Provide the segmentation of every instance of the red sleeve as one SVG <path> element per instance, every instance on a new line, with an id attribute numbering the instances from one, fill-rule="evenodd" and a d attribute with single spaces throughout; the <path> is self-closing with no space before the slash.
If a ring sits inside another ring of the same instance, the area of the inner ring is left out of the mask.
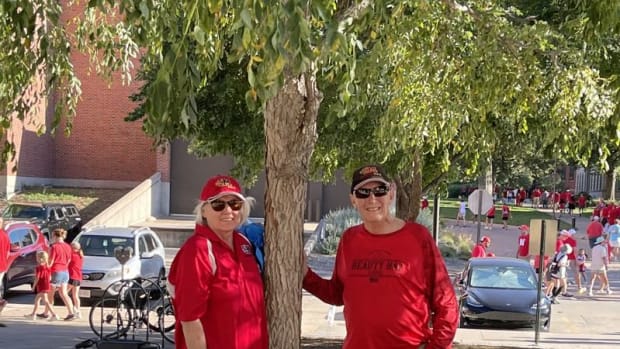
<path id="1" fill-rule="evenodd" d="M 437 247 L 429 235 L 428 242 L 429 240 L 431 258 L 432 264 L 429 269 L 433 275 L 427 279 L 432 283 L 433 292 L 431 297 L 432 323 L 432 335 L 426 347 L 428 349 L 450 349 L 458 326 L 458 307 L 455 293 L 452 285 L 443 259 Z"/>
<path id="2" fill-rule="evenodd" d="M 174 299 L 175 315 L 178 320 L 183 321 L 192 321 L 201 318 L 207 310 L 207 306 L 209 295 L 209 287 L 213 276 L 213 272 L 209 258 L 206 238 L 195 238 L 187 243 L 179 252 L 172 263 L 170 271 L 169 280 L 174 288 Z"/>
<path id="3" fill-rule="evenodd" d="M 345 233 L 341 239 L 336 256 L 336 259 L 332 278 L 329 280 L 322 278 L 309 268 L 303 280 L 303 288 L 326 303 L 334 305 L 343 305 L 343 292 L 344 286 L 338 275 L 339 266 L 343 261 L 342 247 Z"/>

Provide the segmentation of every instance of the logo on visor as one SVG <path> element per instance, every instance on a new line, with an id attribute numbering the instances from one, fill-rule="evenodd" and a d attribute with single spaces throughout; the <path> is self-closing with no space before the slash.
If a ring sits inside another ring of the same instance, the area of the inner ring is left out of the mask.
<path id="1" fill-rule="evenodd" d="M 359 172 L 359 174 L 365 177 L 370 176 L 377 176 L 382 177 L 382 176 L 378 169 L 374 166 L 369 166 L 362 168 Z"/>
<path id="2" fill-rule="evenodd" d="M 220 178 L 222 179 L 218 179 L 215 183 L 215 186 L 221 188 L 227 188 L 235 190 L 236 188 L 236 186 L 227 178 Z"/>

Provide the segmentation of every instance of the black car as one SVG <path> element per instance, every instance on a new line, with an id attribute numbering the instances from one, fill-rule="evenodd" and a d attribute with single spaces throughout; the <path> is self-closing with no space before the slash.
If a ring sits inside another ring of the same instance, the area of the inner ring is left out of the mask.
<path id="1" fill-rule="evenodd" d="M 60 228 L 64 229 L 68 232 L 66 241 L 71 242 L 76 235 L 80 232 L 83 224 L 81 217 L 77 208 L 74 204 L 60 203 L 44 203 L 40 204 L 32 203 L 10 203 L 3 211 L 2 216 L 5 222 L 18 221 L 28 221 L 38 226 L 48 242 L 51 238 L 50 233 L 55 229 Z"/>
<path id="2" fill-rule="evenodd" d="M 491 258 L 473 258 L 468 261 L 463 272 L 458 275 L 455 282 L 459 303 L 460 327 L 467 327 L 471 325 L 494 324 L 506 325 L 535 326 L 537 304 L 540 304 L 540 330 L 549 331 L 551 319 L 551 303 L 541 291 L 541 299 L 537 303 L 537 294 L 538 280 L 535 271 L 528 261 L 513 258 L 493 257 Z"/>

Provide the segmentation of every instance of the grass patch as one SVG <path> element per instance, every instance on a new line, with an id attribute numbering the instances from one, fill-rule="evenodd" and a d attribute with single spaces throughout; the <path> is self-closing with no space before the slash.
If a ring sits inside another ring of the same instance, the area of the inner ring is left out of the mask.
<path id="1" fill-rule="evenodd" d="M 9 201 L 39 203 L 73 203 L 78 206 L 85 207 L 89 205 L 98 199 L 100 195 L 97 189 L 93 189 L 49 187 L 31 186 L 33 187 L 26 187 Z"/>
<path id="2" fill-rule="evenodd" d="M 524 224 L 529 225 L 532 219 L 553 219 L 553 216 L 545 212 L 542 212 L 530 207 L 520 207 L 509 205 L 511 212 L 511 217 L 508 221 L 508 225 L 518 226 Z M 441 219 L 456 219 L 459 206 L 459 201 L 455 199 L 442 199 L 440 202 L 440 210 L 439 214 Z M 501 213 L 502 204 L 496 204 L 496 213 L 494 221 L 495 224 L 502 224 Z M 562 221 L 560 224 L 560 229 L 569 229 L 571 225 Z M 466 219 L 470 221 L 474 218 L 474 215 L 467 209 Z M 592 211 L 591 209 L 584 210 L 584 214 L 589 211 L 588 215 L 590 215 Z M 486 216 L 482 216 L 482 222 L 484 223 Z M 431 203 L 431 210 L 433 206 Z"/>

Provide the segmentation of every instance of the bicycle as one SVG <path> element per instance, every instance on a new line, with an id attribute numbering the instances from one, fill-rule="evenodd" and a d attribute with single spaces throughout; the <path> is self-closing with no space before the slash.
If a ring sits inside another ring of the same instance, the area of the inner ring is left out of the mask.
<path id="1" fill-rule="evenodd" d="M 111 339 L 126 338 L 130 335 L 135 338 L 135 331 L 146 326 L 147 336 L 153 331 L 162 335 L 162 339 L 174 344 L 175 318 L 170 296 L 165 285 L 165 278 L 159 278 L 155 281 L 147 279 L 121 280 L 107 287 L 118 287 L 118 294 L 114 297 L 103 297 L 92 305 L 89 314 L 89 324 L 93 332 L 100 338 Z"/>

